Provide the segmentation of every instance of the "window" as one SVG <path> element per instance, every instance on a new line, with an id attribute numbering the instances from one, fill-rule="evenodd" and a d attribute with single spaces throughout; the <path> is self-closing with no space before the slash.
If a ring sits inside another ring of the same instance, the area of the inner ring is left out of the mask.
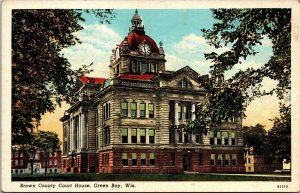
<path id="1" fill-rule="evenodd" d="M 49 165 L 52 165 L 52 160 L 49 160 Z"/>
<path id="2" fill-rule="evenodd" d="M 154 129 L 150 129 L 149 132 L 149 143 L 155 143 L 155 130 Z"/>
<path id="3" fill-rule="evenodd" d="M 23 160 L 20 160 L 20 166 L 23 166 Z"/>
<path id="4" fill-rule="evenodd" d="M 122 128 L 122 143 L 128 143 L 128 129 L 126 128 Z"/>
<path id="5" fill-rule="evenodd" d="M 106 120 L 106 103 L 103 103 L 102 106 L 102 119 L 105 120 Z"/>
<path id="6" fill-rule="evenodd" d="M 236 136 L 236 134 L 237 133 L 233 132 L 231 134 L 231 141 L 232 143 L 230 144 L 235 145 L 236 143 L 236 138 L 235 140 Z"/>
<path id="7" fill-rule="evenodd" d="M 221 143 L 222 141 L 222 137 L 221 132 L 217 132 L 217 144 L 219 145 L 223 144 Z"/>
<path id="8" fill-rule="evenodd" d="M 224 139 L 224 143 L 225 145 L 229 145 L 229 136 L 228 132 L 223 132 Z"/>
<path id="9" fill-rule="evenodd" d="M 137 143 L 137 129 L 136 128 L 132 128 L 131 131 L 131 143 Z"/>
<path id="10" fill-rule="evenodd" d="M 197 143 L 201 144 L 202 142 L 202 138 L 201 134 L 197 133 L 196 136 L 196 143 Z"/>
<path id="11" fill-rule="evenodd" d="M 146 153 L 141 153 L 141 165 L 146 165 Z"/>
<path id="12" fill-rule="evenodd" d="M 121 116 L 123 117 L 127 117 L 128 115 L 128 103 L 126 102 L 122 102 L 121 105 Z"/>
<path id="13" fill-rule="evenodd" d="M 122 153 L 122 165 L 124 166 L 128 166 L 128 157 L 127 153 Z"/>
<path id="14" fill-rule="evenodd" d="M 153 103 L 149 103 L 148 108 L 149 106 L 149 118 L 154 118 L 154 104 Z"/>
<path id="15" fill-rule="evenodd" d="M 141 63 L 141 73 L 144 73 L 148 71 L 148 64 L 146 63 Z"/>
<path id="16" fill-rule="evenodd" d="M 150 165 L 155 165 L 155 154 L 154 153 L 150 153 Z"/>
<path id="17" fill-rule="evenodd" d="M 248 158 L 248 163 L 251 163 L 250 158 Z"/>
<path id="18" fill-rule="evenodd" d="M 23 156 L 23 153 L 21 151 L 19 155 L 22 159 Z"/>
<path id="19" fill-rule="evenodd" d="M 134 59 L 131 64 L 131 72 L 136 73 L 138 72 L 137 65 L 137 63 Z"/>
<path id="20" fill-rule="evenodd" d="M 210 131 L 210 145 L 214 145 L 214 132 L 212 131 Z"/>
<path id="21" fill-rule="evenodd" d="M 52 173 L 52 169 L 48 170 L 51 172 L 49 173 Z"/>
<path id="22" fill-rule="evenodd" d="M 131 102 L 131 117 L 136 117 L 137 115 L 137 103 L 135 102 Z"/>
<path id="23" fill-rule="evenodd" d="M 132 166 L 136 166 L 137 164 L 137 154 L 136 153 L 132 153 Z"/>
<path id="24" fill-rule="evenodd" d="M 171 165 L 174 166 L 175 166 L 175 153 L 171 153 Z"/>
<path id="25" fill-rule="evenodd" d="M 103 128 L 103 145 L 109 145 L 110 143 L 110 128 L 107 126 Z"/>
<path id="26" fill-rule="evenodd" d="M 57 157 L 57 152 L 54 152 L 54 157 Z"/>
<path id="27" fill-rule="evenodd" d="M 182 80 L 178 85 L 179 88 L 190 89 L 191 89 L 191 83 L 187 80 Z"/>
<path id="28" fill-rule="evenodd" d="M 140 117 L 146 117 L 146 104 L 144 103 L 140 103 Z"/>
<path id="29" fill-rule="evenodd" d="M 215 154 L 211 154 L 210 162 L 212 166 L 215 165 Z"/>
<path id="30" fill-rule="evenodd" d="M 140 143 L 146 143 L 146 129 L 140 129 Z"/>
<path id="31" fill-rule="evenodd" d="M 54 166 L 57 166 L 57 160 L 55 158 L 54 162 Z"/>
<path id="32" fill-rule="evenodd" d="M 189 136 L 187 132 L 184 132 L 184 141 L 185 143 L 189 143 Z"/>
<path id="33" fill-rule="evenodd" d="M 18 160 L 15 160 L 15 166 L 18 166 Z"/>
<path id="34" fill-rule="evenodd" d="M 150 66 L 150 72 L 154 73 L 157 72 L 157 68 L 155 63 L 151 63 Z"/>
<path id="35" fill-rule="evenodd" d="M 201 153 L 199 153 L 199 165 L 203 165 L 203 154 Z"/>
<path id="36" fill-rule="evenodd" d="M 182 118 L 182 107 L 180 106 L 178 106 L 178 119 L 181 120 Z"/>
<path id="37" fill-rule="evenodd" d="M 237 165 L 237 154 L 232 154 L 232 165 Z"/>
<path id="38" fill-rule="evenodd" d="M 222 154 L 218 154 L 218 165 L 221 166 L 222 164 Z"/>
<path id="39" fill-rule="evenodd" d="M 230 165 L 230 154 L 225 154 L 225 165 Z"/>
<path id="40" fill-rule="evenodd" d="M 57 173 L 57 169 L 54 169 L 54 172 Z"/>

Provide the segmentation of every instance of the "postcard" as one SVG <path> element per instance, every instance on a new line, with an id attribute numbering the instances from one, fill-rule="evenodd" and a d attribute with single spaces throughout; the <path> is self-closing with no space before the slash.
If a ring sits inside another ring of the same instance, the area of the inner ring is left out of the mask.
<path id="1" fill-rule="evenodd" d="M 1 81 L 1 191 L 6 192 L 226 192 L 296 192 L 300 191 L 299 150 L 299 109 L 298 105 L 300 93 L 297 88 L 299 81 L 299 18 L 300 14 L 299 1 L 255 1 L 228 0 L 220 1 L 169 1 L 38 1 L 4 0 L 2 4 L 1 45 L 2 50 Z"/>

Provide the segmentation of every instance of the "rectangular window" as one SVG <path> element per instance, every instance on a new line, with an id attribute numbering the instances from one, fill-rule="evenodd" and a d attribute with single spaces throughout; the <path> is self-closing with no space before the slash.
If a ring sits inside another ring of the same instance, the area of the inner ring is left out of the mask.
<path id="1" fill-rule="evenodd" d="M 171 165 L 174 166 L 175 166 L 175 153 L 171 153 Z"/>
<path id="2" fill-rule="evenodd" d="M 15 166 L 18 166 L 18 160 L 15 160 Z"/>
<path id="3" fill-rule="evenodd" d="M 21 151 L 20 153 L 20 157 L 22 158 L 23 157 L 23 153 Z"/>
<path id="4" fill-rule="evenodd" d="M 196 136 L 196 143 L 202 144 L 200 143 L 202 143 L 202 139 L 201 134 L 197 133 Z"/>
<path id="5" fill-rule="evenodd" d="M 140 143 L 146 143 L 146 129 L 140 129 Z"/>
<path id="6" fill-rule="evenodd" d="M 109 102 L 108 104 L 108 118 L 110 118 L 110 113 L 111 115 L 110 110 L 111 104 Z"/>
<path id="7" fill-rule="evenodd" d="M 151 165 L 155 165 L 155 154 L 154 153 L 150 153 L 150 163 Z"/>
<path id="8" fill-rule="evenodd" d="M 148 108 L 149 106 L 149 118 L 154 118 L 154 104 L 153 103 L 149 103 Z"/>
<path id="9" fill-rule="evenodd" d="M 122 153 L 122 165 L 124 166 L 128 166 L 128 157 L 127 153 Z"/>
<path id="10" fill-rule="evenodd" d="M 50 160 L 49 163 L 50 167 L 52 164 L 52 160 Z"/>
<path id="11" fill-rule="evenodd" d="M 155 130 L 153 129 L 149 129 L 149 143 L 155 143 Z"/>
<path id="12" fill-rule="evenodd" d="M 237 165 L 237 154 L 232 154 L 232 165 Z"/>
<path id="13" fill-rule="evenodd" d="M 213 167 L 215 164 L 215 154 L 211 154 L 210 162 Z"/>
<path id="14" fill-rule="evenodd" d="M 199 153 L 199 165 L 203 165 L 203 154 L 201 153 Z"/>
<path id="15" fill-rule="evenodd" d="M 230 154 L 225 154 L 225 165 L 230 165 Z"/>
<path id="16" fill-rule="evenodd" d="M 248 158 L 248 163 L 251 163 L 250 158 Z"/>
<path id="17" fill-rule="evenodd" d="M 136 153 L 132 153 L 132 166 L 136 166 L 137 164 L 137 154 Z"/>
<path id="18" fill-rule="evenodd" d="M 122 128 L 122 143 L 128 143 L 128 129 L 126 128 Z"/>
<path id="19" fill-rule="evenodd" d="M 231 145 L 235 145 L 236 143 L 236 134 L 237 133 L 233 132 L 231 134 L 231 143 L 232 141 Z"/>
<path id="20" fill-rule="evenodd" d="M 223 132 L 224 139 L 224 143 L 225 145 L 229 145 L 229 136 L 228 132 Z"/>
<path id="21" fill-rule="evenodd" d="M 131 117 L 137 117 L 137 103 L 135 102 L 131 102 Z"/>
<path id="22" fill-rule="evenodd" d="M 54 165 L 57 166 L 57 160 L 55 158 L 54 163 Z"/>
<path id="23" fill-rule="evenodd" d="M 212 131 L 210 131 L 210 145 L 214 145 L 214 132 Z"/>
<path id="24" fill-rule="evenodd" d="M 23 166 L 23 160 L 20 160 L 20 166 Z"/>
<path id="25" fill-rule="evenodd" d="M 221 133 L 222 132 L 217 132 L 217 144 L 220 145 L 221 145 L 222 138 Z"/>
<path id="26" fill-rule="evenodd" d="M 126 102 L 122 102 L 121 105 L 121 116 L 123 117 L 127 117 L 128 115 L 128 103 Z"/>
<path id="27" fill-rule="evenodd" d="M 144 117 L 142 118 L 146 117 L 146 104 L 145 103 L 141 103 L 140 106 L 140 117 Z"/>
<path id="28" fill-rule="evenodd" d="M 178 119 L 181 120 L 182 118 L 182 110 L 181 106 L 178 106 Z"/>
<path id="29" fill-rule="evenodd" d="M 106 104 L 104 104 L 106 103 L 102 104 L 102 119 L 105 120 L 106 120 Z"/>
<path id="30" fill-rule="evenodd" d="M 146 165 L 146 153 L 141 153 L 141 165 Z"/>
<path id="31" fill-rule="evenodd" d="M 222 154 L 218 154 L 218 165 L 221 166 L 222 164 Z"/>
<path id="32" fill-rule="evenodd" d="M 131 131 L 131 143 L 137 143 L 137 129 L 136 128 L 132 128 Z"/>

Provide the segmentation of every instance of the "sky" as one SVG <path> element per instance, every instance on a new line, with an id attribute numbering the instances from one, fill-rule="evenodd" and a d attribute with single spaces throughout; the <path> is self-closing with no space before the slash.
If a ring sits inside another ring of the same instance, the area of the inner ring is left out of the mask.
<path id="1" fill-rule="evenodd" d="M 202 75 L 209 73 L 211 62 L 204 59 L 204 53 L 214 52 L 221 53 L 231 48 L 224 46 L 217 50 L 209 46 L 202 35 L 201 29 L 206 28 L 211 28 L 216 21 L 212 17 L 211 11 L 207 9 L 190 9 L 186 10 L 172 9 L 141 9 L 137 11 L 142 18 L 146 34 L 156 41 L 157 45 L 161 40 L 166 56 L 166 70 L 177 70 L 187 65 Z M 93 72 L 88 76 L 108 78 L 109 74 L 109 62 L 112 51 L 124 38 L 128 33 L 131 26 L 131 20 L 135 10 L 123 10 L 115 10 L 116 16 L 111 22 L 111 24 L 100 24 L 98 19 L 90 14 L 83 14 L 86 21 L 80 24 L 85 28 L 75 34 L 83 43 L 64 49 L 62 52 L 72 65 L 72 69 L 77 69 L 83 65 L 87 65 L 93 62 L 92 68 Z M 272 122 L 268 120 L 278 116 L 279 102 L 275 96 L 266 96 L 255 100 L 248 106 L 246 112 L 247 118 L 243 120 L 243 125 L 255 125 L 258 123 L 265 125 L 267 130 L 272 127 Z M 253 57 L 249 57 L 240 64 L 236 65 L 233 69 L 225 74 L 225 78 L 229 78 L 240 69 L 244 70 L 248 67 L 258 68 L 268 61 L 272 53 L 272 43 L 268 38 L 264 38 L 261 45 L 255 49 L 260 53 Z M 40 128 L 57 132 L 62 140 L 62 125 L 59 120 L 63 115 L 64 112 L 69 106 L 63 103 L 62 108 L 57 108 L 54 113 L 46 113 L 42 118 Z M 264 89 L 267 90 L 275 86 L 276 82 L 270 79 L 263 79 Z"/>

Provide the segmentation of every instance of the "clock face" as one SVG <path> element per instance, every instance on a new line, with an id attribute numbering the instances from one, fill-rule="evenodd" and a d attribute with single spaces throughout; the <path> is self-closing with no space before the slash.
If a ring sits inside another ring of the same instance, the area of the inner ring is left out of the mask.
<path id="1" fill-rule="evenodd" d="M 138 49 L 139 53 L 141 53 L 143 55 L 150 55 L 151 54 L 151 50 L 150 46 L 146 43 L 141 43 L 140 45 L 139 43 Z"/>

